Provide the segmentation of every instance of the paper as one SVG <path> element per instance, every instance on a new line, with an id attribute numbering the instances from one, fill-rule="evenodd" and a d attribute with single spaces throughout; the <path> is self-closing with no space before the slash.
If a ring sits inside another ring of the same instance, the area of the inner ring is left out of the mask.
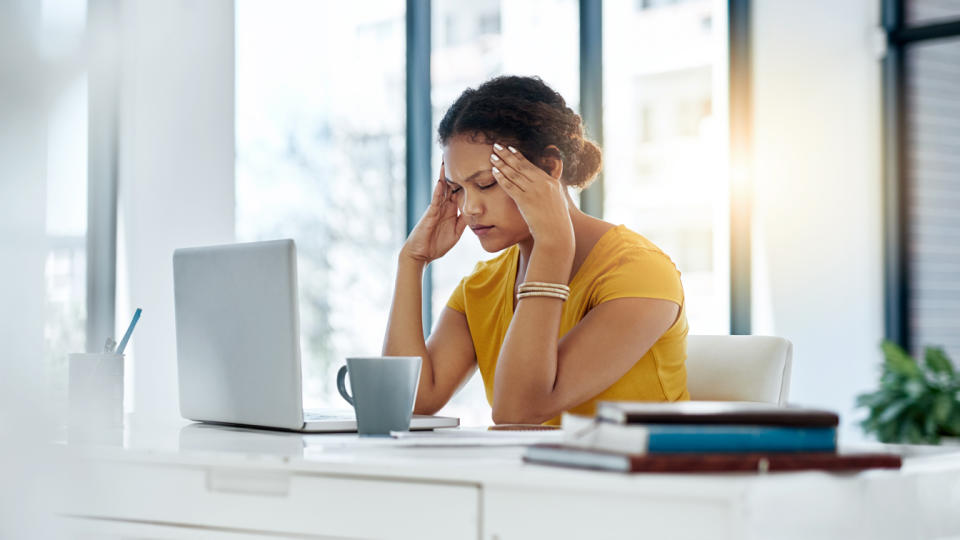
<path id="1" fill-rule="evenodd" d="M 558 442 L 562 440 L 564 435 L 562 430 L 501 431 L 490 431 L 485 428 L 462 428 L 460 429 L 445 429 L 433 431 L 417 432 L 391 432 L 394 446 L 525 446 L 545 442 Z"/>

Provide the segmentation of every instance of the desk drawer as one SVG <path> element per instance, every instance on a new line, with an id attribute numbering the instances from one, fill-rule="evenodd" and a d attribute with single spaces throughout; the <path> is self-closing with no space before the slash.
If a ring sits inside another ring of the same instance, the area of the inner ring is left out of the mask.
<path id="1" fill-rule="evenodd" d="M 277 532 L 355 538 L 477 538 L 479 534 L 479 489 L 475 486 L 339 476 L 295 474 L 286 471 L 165 465 L 95 461 L 79 473 L 63 512 L 71 515 L 214 527 L 251 532 Z"/>

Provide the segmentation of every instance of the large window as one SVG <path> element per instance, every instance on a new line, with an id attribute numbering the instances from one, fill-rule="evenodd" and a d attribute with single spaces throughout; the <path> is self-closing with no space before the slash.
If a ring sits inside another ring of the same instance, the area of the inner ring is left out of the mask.
<path id="1" fill-rule="evenodd" d="M 86 25 L 86 2 L 81 0 L 45 3 L 42 15 L 43 26 L 41 51 L 46 57 L 68 62 L 59 65 L 58 76 L 50 79 L 59 82 L 51 85 L 52 99 L 47 120 L 46 163 L 46 227 L 47 253 L 45 267 L 46 294 L 44 338 L 44 361 L 52 406 L 59 411 L 65 410 L 67 395 L 67 353 L 84 351 L 87 344 L 85 335 L 87 290 L 86 271 L 87 195 L 87 79 L 84 65 L 72 59 L 81 48 Z"/>
<path id="2" fill-rule="evenodd" d="M 944 346 L 951 358 L 960 358 L 960 226 L 960 176 L 956 173 L 960 165 L 960 41 L 960 37 L 913 45 L 907 50 L 906 95 L 906 191 L 907 218 L 908 306 L 909 333 L 914 350 L 918 352 L 926 345 Z"/>
<path id="3" fill-rule="evenodd" d="M 301 320 L 307 405 L 339 405 L 332 383 L 334 370 L 348 355 L 376 353 L 380 347 L 394 280 L 395 256 L 405 237 L 404 142 L 405 2 L 398 0 L 339 6 L 334 17 L 329 3 L 287 0 L 270 3 L 240 0 L 237 5 L 237 227 L 239 240 L 295 237 L 300 250 Z M 603 20 L 605 197 L 603 217 L 643 233 L 670 254 L 683 273 L 689 318 L 695 333 L 728 332 L 728 185 L 726 171 L 726 16 L 709 0 L 682 2 L 606 2 Z M 439 171 L 441 149 L 436 142 L 436 125 L 460 92 L 501 74 L 537 75 L 562 94 L 572 109 L 580 112 L 579 4 L 578 0 L 485 0 L 469 3 L 435 0 L 431 4 L 431 177 L 406 180 L 431 186 Z M 452 252 L 433 264 L 429 296 L 435 320 L 456 285 L 479 261 L 491 258 L 468 229 Z M 465 424 L 490 423 L 490 410 L 478 375 L 440 413 L 460 416 Z"/>
<path id="4" fill-rule="evenodd" d="M 729 329 L 729 186 L 727 179 L 726 60 L 725 13 L 718 11 L 718 3 L 710 0 L 677 1 L 605 2 L 603 18 L 604 82 L 604 219 L 624 224 L 650 239 L 668 254 L 681 270 L 691 333 L 727 333 Z"/>
<path id="5" fill-rule="evenodd" d="M 887 242 L 887 336 L 904 344 L 918 355 L 927 346 L 942 346 L 952 358 L 960 357 L 960 230 L 960 178 L 956 174 L 960 161 L 960 51 L 960 2 L 953 0 L 886 0 L 885 23 L 890 34 L 891 49 L 885 61 L 888 160 L 888 217 Z"/>
<path id="6" fill-rule="evenodd" d="M 432 4 L 432 71 L 433 139 L 442 116 L 462 91 L 497 75 L 537 75 L 562 95 L 572 109 L 578 110 L 579 92 L 579 72 L 578 41 L 572 37 L 578 35 L 577 4 L 576 0 L 536 0 L 514 1 L 486 0 L 468 3 L 451 0 L 435 0 Z M 468 228 L 460 241 L 446 256 L 433 264 L 432 308 L 436 319 L 460 279 L 472 271 L 476 263 L 497 256 L 483 251 L 475 235 Z M 476 374 L 441 413 L 460 416 L 464 424 L 492 424 L 480 376 Z M 432 160 L 433 179 L 439 175 L 441 150 L 435 143 Z"/>
<path id="7" fill-rule="evenodd" d="M 241 0 L 236 5 L 237 238 L 241 241 L 290 237 L 296 240 L 298 249 L 304 397 L 306 407 L 345 407 L 335 388 L 335 372 L 348 356 L 379 355 L 392 293 L 397 252 L 404 238 L 405 12 L 402 0 L 384 0 L 334 4 L 309 0 L 265 2 Z"/>

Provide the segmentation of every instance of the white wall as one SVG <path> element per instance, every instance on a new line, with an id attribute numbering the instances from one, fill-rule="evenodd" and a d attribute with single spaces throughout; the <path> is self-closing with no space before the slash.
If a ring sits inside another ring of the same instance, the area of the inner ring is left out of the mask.
<path id="1" fill-rule="evenodd" d="M 755 194 L 754 227 L 754 333 L 780 335 L 791 339 L 796 346 L 791 395 L 792 402 L 827 406 L 841 413 L 845 426 L 852 426 L 854 396 L 875 384 L 883 326 L 881 116 L 881 68 L 875 50 L 875 29 L 879 23 L 879 2 L 875 0 L 755 0 L 753 13 Z"/>
<path id="2" fill-rule="evenodd" d="M 129 368 L 133 385 L 133 410 L 140 416 L 168 419 L 179 419 L 172 272 L 172 251 L 179 247 L 234 241 L 234 5 L 232 0 L 174 1 L 138 0 L 123 2 L 120 130 L 118 284 L 117 336 L 122 334 L 136 306 L 144 310 L 131 343 Z"/>

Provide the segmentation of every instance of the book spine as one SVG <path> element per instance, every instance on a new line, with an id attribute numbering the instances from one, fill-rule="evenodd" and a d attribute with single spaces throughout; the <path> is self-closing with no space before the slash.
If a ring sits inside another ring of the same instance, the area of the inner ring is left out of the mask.
<path id="1" fill-rule="evenodd" d="M 717 452 L 808 452 L 827 451 L 831 452 L 836 450 L 836 428 L 791 428 L 736 426 L 647 425 L 648 438 L 647 453 Z"/>

